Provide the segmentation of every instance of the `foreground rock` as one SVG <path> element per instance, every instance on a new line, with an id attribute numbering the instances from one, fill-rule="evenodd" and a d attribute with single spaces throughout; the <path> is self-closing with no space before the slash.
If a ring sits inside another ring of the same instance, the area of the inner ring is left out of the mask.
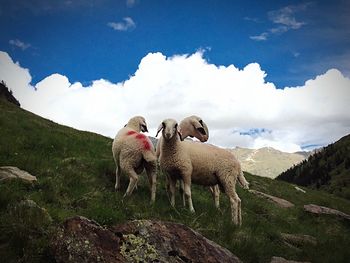
<path id="1" fill-rule="evenodd" d="M 278 205 L 279 207 L 286 208 L 294 207 L 294 204 L 284 199 L 280 198 L 270 195 L 264 193 L 259 191 L 254 190 L 250 190 L 248 191 L 258 196 L 266 199 Z"/>
<path id="2" fill-rule="evenodd" d="M 13 225 L 17 228 L 25 229 L 30 233 L 39 234 L 44 232 L 47 227 L 52 223 L 52 219 L 46 209 L 41 207 L 36 203 L 32 200 L 23 200 L 9 207 L 9 215 L 11 216 Z"/>
<path id="3" fill-rule="evenodd" d="M 22 170 L 16 167 L 10 166 L 2 166 L 4 167 L 0 167 L 0 181 L 8 180 L 18 178 L 31 183 L 37 181 L 37 178 L 34 176 L 25 171 Z"/>
<path id="4" fill-rule="evenodd" d="M 308 262 L 304 262 L 298 261 L 288 260 L 282 257 L 272 257 L 271 262 L 269 263 L 310 263 Z"/>
<path id="5" fill-rule="evenodd" d="M 317 241 L 315 237 L 309 235 L 295 234 L 281 233 L 281 237 L 283 241 L 284 242 L 289 246 L 296 247 L 294 248 L 299 248 L 305 245 L 310 245 L 315 246 L 317 245 Z"/>
<path id="6" fill-rule="evenodd" d="M 223 248 L 182 224 L 148 220 L 140 220 L 128 222 L 108 229 L 104 228 L 92 221 L 82 217 L 74 217 L 66 221 L 56 234 L 51 243 L 53 253 L 57 262 L 168 262 L 241 262 L 238 258 L 225 248 Z"/>
<path id="7" fill-rule="evenodd" d="M 342 218 L 349 220 L 350 220 L 350 215 L 347 214 L 342 212 L 335 209 L 330 208 L 322 206 L 320 206 L 312 204 L 307 204 L 309 205 L 304 205 L 304 210 L 311 213 L 316 214 L 322 214 L 335 215 Z"/>

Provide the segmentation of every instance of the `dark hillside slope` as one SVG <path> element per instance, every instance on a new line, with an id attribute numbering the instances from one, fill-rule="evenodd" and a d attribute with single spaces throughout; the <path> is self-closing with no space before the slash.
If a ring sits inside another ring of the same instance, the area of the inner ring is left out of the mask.
<path id="1" fill-rule="evenodd" d="M 17 99 L 13 96 L 12 91 L 7 87 L 5 82 L 3 81 L 1 81 L 0 84 L 0 97 L 4 98 L 8 101 L 18 106 L 20 106 L 20 104 Z"/>
<path id="2" fill-rule="evenodd" d="M 151 206 L 149 188 L 146 177 L 141 175 L 138 187 L 130 198 L 122 199 L 129 180 L 124 175 L 121 179 L 122 192 L 114 192 L 114 174 L 115 170 L 111 150 L 112 140 L 94 133 L 84 132 L 56 124 L 24 110 L 0 98 L 0 166 L 16 166 L 37 176 L 37 182 L 32 185 L 18 180 L 0 182 L 0 262 L 56 262 L 49 244 L 59 225 L 69 217 L 80 215 L 93 220 L 104 226 L 111 226 L 135 219 L 153 219 L 176 222 L 187 225 L 235 254 L 244 262 L 270 262 L 273 255 L 292 260 L 316 262 L 346 262 L 350 257 L 348 246 L 350 242 L 350 228 L 349 221 L 328 215 L 315 216 L 304 211 L 303 206 L 311 203 L 330 207 L 350 214 L 350 201 L 334 196 L 322 191 L 307 190 L 303 193 L 295 189 L 294 185 L 281 181 L 245 174 L 253 189 L 285 199 L 295 204 L 293 208 L 281 208 L 237 186 L 237 192 L 242 201 L 242 212 L 243 224 L 240 228 L 231 224 L 230 206 L 227 197 L 222 193 L 220 200 L 221 211 L 216 210 L 209 191 L 193 184 L 192 189 L 193 204 L 196 211 L 195 215 L 182 206 L 180 196 L 177 192 L 176 207 L 171 208 L 165 189 L 165 176 L 159 172 L 157 182 L 157 195 L 155 204 Z M 22 202 L 31 204 L 34 202 L 48 213 L 52 221 L 37 217 L 33 214 L 23 214 L 17 209 Z M 292 245 L 286 242 L 284 233 L 298 235 L 308 235 L 317 239 L 317 244 L 303 243 Z"/>
<path id="3" fill-rule="evenodd" d="M 309 186 L 316 189 L 321 189 L 345 198 L 350 199 L 350 135 L 347 135 L 336 142 L 311 155 L 308 159 L 284 172 L 278 176 L 277 180 L 282 180 L 304 186 Z"/>

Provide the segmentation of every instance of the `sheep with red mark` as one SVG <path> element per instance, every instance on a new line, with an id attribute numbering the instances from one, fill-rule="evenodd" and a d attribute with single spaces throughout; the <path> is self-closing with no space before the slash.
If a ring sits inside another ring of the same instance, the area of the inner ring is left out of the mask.
<path id="1" fill-rule="evenodd" d="M 120 190 L 120 178 L 122 173 L 127 174 L 129 178 L 129 184 L 124 196 L 130 196 L 132 193 L 143 170 L 145 170 L 148 177 L 151 190 L 151 202 L 155 202 L 156 190 L 156 157 L 153 145 L 149 138 L 140 132 L 148 132 L 145 119 L 141 116 L 135 116 L 129 120 L 127 124 L 118 132 L 113 142 L 112 149 L 113 156 L 116 164 L 116 178 L 115 189 Z"/>
<path id="2" fill-rule="evenodd" d="M 160 166 L 168 175 L 170 185 L 171 201 L 171 205 L 175 207 L 175 188 L 177 180 L 182 179 L 184 183 L 184 190 L 189 206 L 190 211 L 194 213 L 191 194 L 191 183 L 207 186 L 212 186 L 219 185 L 222 190 L 228 195 L 231 206 L 231 215 L 233 223 L 237 225 L 241 225 L 241 201 L 236 192 L 235 188 L 238 177 L 242 172 L 240 164 L 236 158 L 229 152 L 221 148 L 212 145 L 199 143 L 188 141 L 181 141 L 177 122 L 172 119 L 165 119 L 158 128 L 158 132 L 162 131 L 163 141 L 161 145 L 160 158 Z"/>

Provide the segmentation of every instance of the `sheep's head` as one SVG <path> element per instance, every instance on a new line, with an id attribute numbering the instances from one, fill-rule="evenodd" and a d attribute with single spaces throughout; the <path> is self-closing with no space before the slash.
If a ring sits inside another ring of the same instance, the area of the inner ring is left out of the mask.
<path id="1" fill-rule="evenodd" d="M 144 117 L 140 116 L 136 116 L 132 118 L 131 118 L 127 124 L 125 126 L 133 129 L 138 132 L 142 131 L 143 132 L 148 132 L 147 125 Z"/>
<path id="2" fill-rule="evenodd" d="M 208 128 L 206 124 L 200 117 L 196 116 L 193 115 L 182 120 L 180 124 L 180 129 L 184 139 L 188 136 L 193 137 L 195 137 L 202 142 L 203 142 L 207 141 L 209 137 L 209 133 Z"/>
<path id="3" fill-rule="evenodd" d="M 180 132 L 179 129 L 177 121 L 173 119 L 166 119 L 159 125 L 156 136 L 157 137 L 159 132 L 162 131 L 162 135 L 165 140 L 170 140 L 173 138 L 177 138 L 178 135 L 181 141 L 182 139 L 182 137 Z"/>

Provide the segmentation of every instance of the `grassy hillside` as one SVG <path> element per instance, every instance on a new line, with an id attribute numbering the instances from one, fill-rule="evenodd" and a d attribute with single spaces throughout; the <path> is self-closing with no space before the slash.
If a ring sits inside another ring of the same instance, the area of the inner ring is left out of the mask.
<path id="1" fill-rule="evenodd" d="M 308 159 L 284 172 L 278 176 L 278 179 L 304 186 L 309 186 L 313 188 L 324 190 L 350 200 L 350 135 L 347 135 L 336 142 L 330 145 L 310 156 Z"/>
<path id="2" fill-rule="evenodd" d="M 122 193 L 114 193 L 114 165 L 111 152 L 112 140 L 96 134 L 79 131 L 50 122 L 0 99 L 0 166 L 11 165 L 25 170 L 38 177 L 38 182 L 31 186 L 20 181 L 0 182 L 0 257 L 3 262 L 54 262 L 48 246 L 48 242 L 57 225 L 72 215 L 81 215 L 95 220 L 99 223 L 107 226 L 134 219 L 158 219 L 183 223 L 230 250 L 245 262 L 270 262 L 272 256 L 281 256 L 288 259 L 318 262 L 346 262 L 350 256 L 348 245 L 350 241 L 350 222 L 330 216 L 314 216 L 304 212 L 302 206 L 311 203 L 328 206 L 350 214 L 350 201 L 319 191 L 307 190 L 306 194 L 296 191 L 293 185 L 283 182 L 246 174 L 252 188 L 292 201 L 297 206 L 285 210 L 238 187 L 238 194 L 242 200 L 243 225 L 239 228 L 231 225 L 229 203 L 226 197 L 222 194 L 221 203 L 221 212 L 217 211 L 208 191 L 200 187 L 193 186 L 193 200 L 196 214 L 190 214 L 188 210 L 181 207 L 181 203 L 178 195 L 176 210 L 171 208 L 164 188 L 164 175 L 159 174 L 156 204 L 149 206 L 149 188 L 144 176 L 132 197 L 126 200 L 121 200 L 128 181 L 122 177 Z M 42 224 L 38 219 L 13 213 L 13 208 L 20 200 L 33 199 L 37 204 L 46 209 L 53 219 L 50 224 Z M 314 235 L 318 242 L 316 246 L 304 244 L 292 247 L 282 241 L 281 233 Z"/>

